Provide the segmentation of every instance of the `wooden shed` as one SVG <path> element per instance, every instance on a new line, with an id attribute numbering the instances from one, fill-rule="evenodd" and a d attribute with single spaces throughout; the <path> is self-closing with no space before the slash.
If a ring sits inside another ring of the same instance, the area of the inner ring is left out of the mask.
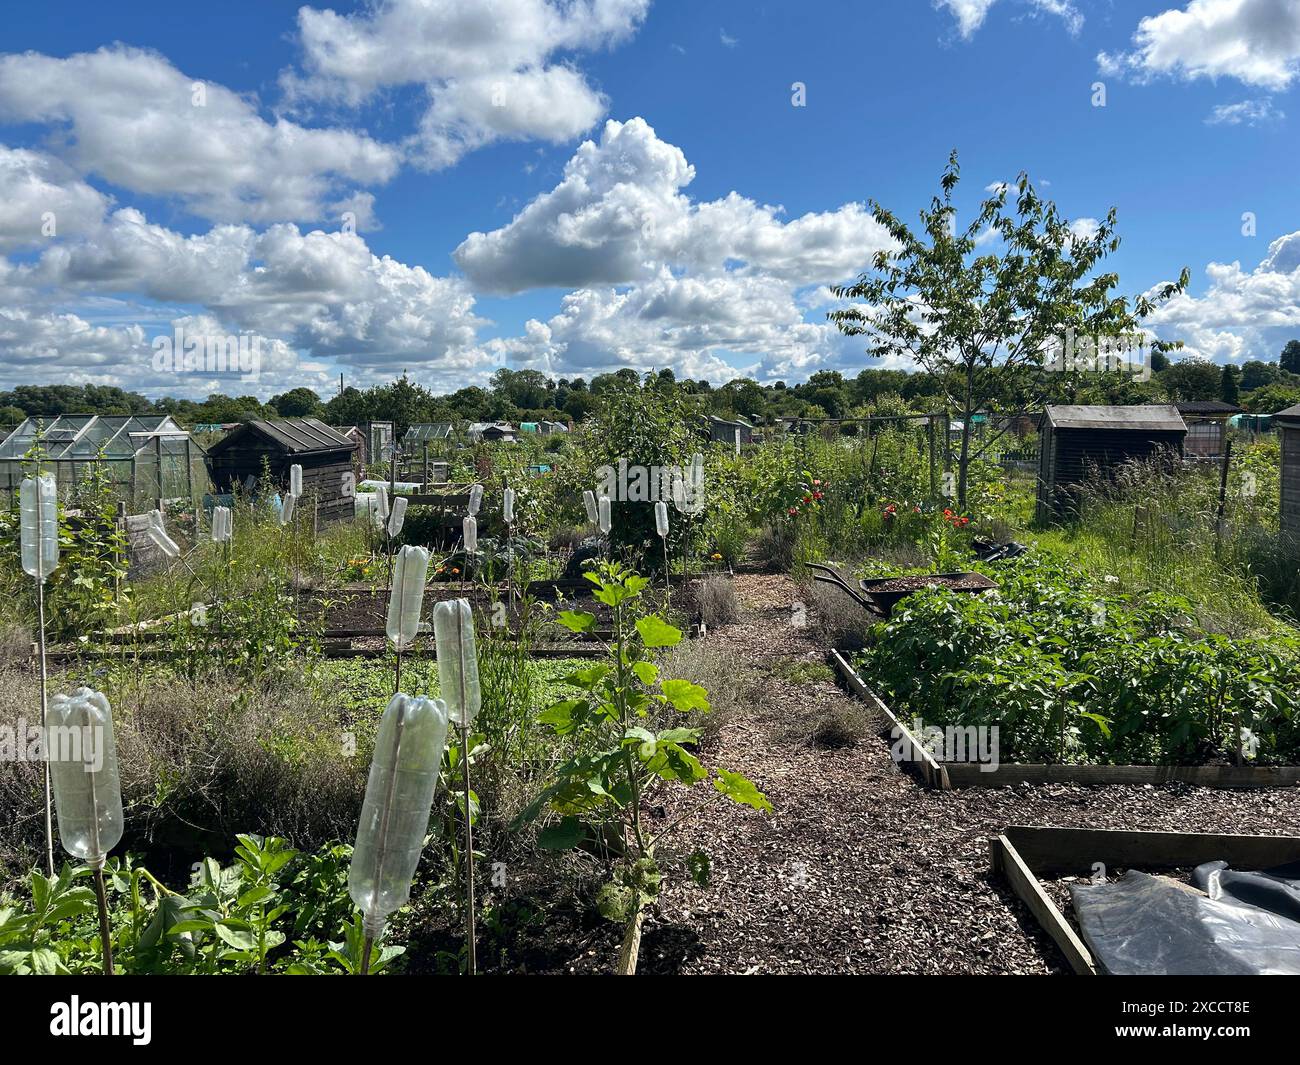
<path id="1" fill-rule="evenodd" d="M 1041 522 L 1068 512 L 1077 503 L 1077 491 L 1093 471 L 1104 473 L 1128 461 L 1146 459 L 1162 449 L 1169 449 L 1182 456 L 1188 428 L 1173 405 L 1096 406 L 1075 405 L 1047 406 L 1043 419 L 1040 438 L 1037 518 Z"/>
<path id="2" fill-rule="evenodd" d="M 287 490 L 290 466 L 302 465 L 304 503 L 314 499 L 318 523 L 353 520 L 355 479 L 353 456 L 357 444 L 339 431 L 313 418 L 270 420 L 256 420 L 242 425 L 209 449 L 208 460 L 211 478 L 219 493 L 230 493 L 237 484 L 244 493 L 254 490 L 262 474 L 264 459 L 274 481 L 282 491 Z"/>
<path id="3" fill-rule="evenodd" d="M 739 444 L 746 445 L 753 443 L 755 426 L 743 418 L 725 419 L 715 415 L 708 415 L 702 427 L 704 435 L 710 440 L 734 445 L 739 437 Z"/>
<path id="4" fill-rule="evenodd" d="M 1281 441 L 1281 471 L 1280 528 L 1284 542 L 1300 557 L 1300 404 L 1273 415 L 1272 424 L 1279 430 Z"/>
<path id="5" fill-rule="evenodd" d="M 1242 412 L 1240 407 L 1221 401 L 1196 401 L 1177 404 L 1177 410 L 1187 426 L 1188 432 L 1185 442 L 1185 453 L 1190 456 L 1201 457 L 1217 457 L 1223 454 L 1229 420 Z"/>

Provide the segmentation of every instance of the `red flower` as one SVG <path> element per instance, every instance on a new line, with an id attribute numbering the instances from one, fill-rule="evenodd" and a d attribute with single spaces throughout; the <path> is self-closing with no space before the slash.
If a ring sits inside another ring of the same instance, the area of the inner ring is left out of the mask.
<path id="1" fill-rule="evenodd" d="M 788 513 L 790 515 L 794 515 L 798 513 L 798 508 L 793 506 L 789 508 Z"/>
<path id="2" fill-rule="evenodd" d="M 819 491 L 814 493 L 814 498 L 820 501 L 823 497 L 823 493 Z"/>

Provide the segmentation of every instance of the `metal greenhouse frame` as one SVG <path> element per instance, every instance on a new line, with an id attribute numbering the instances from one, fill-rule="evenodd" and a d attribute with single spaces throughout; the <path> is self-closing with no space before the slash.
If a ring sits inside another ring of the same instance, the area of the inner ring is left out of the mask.
<path id="1" fill-rule="evenodd" d="M 132 513 L 154 508 L 162 501 L 184 500 L 190 506 L 206 492 L 208 481 L 204 451 L 170 415 L 59 415 L 49 420 L 33 418 L 24 421 L 0 443 L 0 489 L 14 491 L 29 472 L 38 444 L 42 467 L 55 474 L 61 496 L 66 498 L 92 465 L 101 464 L 108 468 L 115 495 Z"/>

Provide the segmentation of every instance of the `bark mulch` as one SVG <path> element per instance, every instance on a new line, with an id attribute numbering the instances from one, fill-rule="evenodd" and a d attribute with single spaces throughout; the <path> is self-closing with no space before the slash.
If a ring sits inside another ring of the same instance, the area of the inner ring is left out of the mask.
<path id="1" fill-rule="evenodd" d="M 747 774 L 765 792 L 775 808 L 770 816 L 720 801 L 681 832 L 682 855 L 699 845 L 711 856 L 710 886 L 700 889 L 675 866 L 643 937 L 641 973 L 1047 973 L 1068 971 L 1062 957 L 1019 901 L 989 872 L 988 839 L 1010 824 L 1286 834 L 1300 834 L 1300 794 L 1296 790 L 1224 791 L 1186 786 L 1014 786 L 946 792 L 927 791 L 894 763 L 859 702 L 839 688 L 824 669 L 825 652 L 811 627 L 799 627 L 801 593 L 789 577 L 740 573 L 735 582 L 745 610 L 741 622 L 711 631 L 708 638 L 734 653 L 737 683 L 759 681 L 761 693 L 721 722 L 705 761 Z M 680 809 L 677 798 L 665 792 L 656 820 L 671 817 Z"/>

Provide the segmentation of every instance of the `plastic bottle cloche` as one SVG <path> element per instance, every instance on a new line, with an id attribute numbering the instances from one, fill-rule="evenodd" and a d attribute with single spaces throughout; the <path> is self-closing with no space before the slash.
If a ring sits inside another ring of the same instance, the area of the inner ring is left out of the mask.
<path id="1" fill-rule="evenodd" d="M 38 477 L 24 479 L 20 488 L 20 531 L 22 568 L 29 575 L 44 581 L 57 567 L 59 558 L 57 486 L 53 474 L 46 474 Z"/>
<path id="2" fill-rule="evenodd" d="M 409 504 L 409 499 L 403 495 L 398 495 L 393 499 L 387 525 L 387 531 L 390 538 L 398 535 L 403 527 L 405 515 Z"/>
<path id="3" fill-rule="evenodd" d="M 470 725 L 481 707 L 481 695 L 473 613 L 469 603 L 465 598 L 437 603 L 433 611 L 433 622 L 438 668 L 440 694 L 447 706 L 450 720 L 457 725 Z"/>
<path id="4" fill-rule="evenodd" d="M 414 642 L 418 635 L 430 554 L 427 548 L 407 544 L 395 555 L 391 589 L 386 620 L 386 633 L 397 649 L 404 650 Z"/>
<path id="5" fill-rule="evenodd" d="M 388 916 L 406 902 L 428 828 L 432 802 L 439 778 L 448 721 L 447 708 L 441 700 L 398 693 L 391 698 L 379 724 L 348 880 L 349 895 L 365 916 L 364 927 L 368 935 L 378 936 Z"/>
<path id="6" fill-rule="evenodd" d="M 104 694 L 82 686 L 71 696 L 59 694 L 52 698 L 47 717 L 45 741 L 61 845 L 71 855 L 96 865 L 120 840 L 123 833 L 123 817 L 117 756 L 111 708 Z"/>

